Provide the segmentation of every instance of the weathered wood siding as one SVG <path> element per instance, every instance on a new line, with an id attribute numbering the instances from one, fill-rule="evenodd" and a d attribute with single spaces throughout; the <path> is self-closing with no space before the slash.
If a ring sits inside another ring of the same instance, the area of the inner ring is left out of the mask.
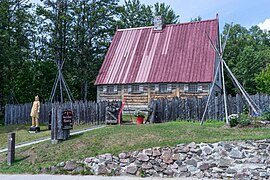
<path id="1" fill-rule="evenodd" d="M 175 97 L 182 97 L 195 96 L 200 97 L 208 95 L 210 83 L 205 83 L 193 84 L 196 88 L 200 85 L 202 89 L 198 92 L 191 92 L 187 90 L 191 85 L 187 83 L 186 84 L 180 83 L 162 83 L 167 85 L 168 92 L 160 92 L 160 84 L 156 84 L 152 83 L 153 84 L 135 84 L 141 87 L 139 92 L 134 92 L 130 91 L 132 84 L 124 85 L 109 85 L 111 86 L 115 86 L 113 92 L 107 92 L 108 88 L 106 85 L 99 85 L 97 88 L 97 101 L 108 101 L 117 100 L 122 101 L 125 97 L 128 106 L 125 107 L 125 111 L 128 108 L 132 110 L 141 109 L 146 109 L 151 99 L 157 99 L 164 98 L 171 99 Z M 215 90 L 216 92 L 220 91 L 219 87 L 216 87 Z"/>

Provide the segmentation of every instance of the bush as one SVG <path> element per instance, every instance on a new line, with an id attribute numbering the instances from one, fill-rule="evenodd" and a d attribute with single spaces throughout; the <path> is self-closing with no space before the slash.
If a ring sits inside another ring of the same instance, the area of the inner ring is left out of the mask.
<path id="1" fill-rule="evenodd" d="M 237 114 L 233 114 L 228 117 L 228 118 L 230 126 L 230 127 L 234 127 L 238 125 L 239 123 L 239 115 Z"/>
<path id="2" fill-rule="evenodd" d="M 135 117 L 141 117 L 145 118 L 145 113 L 141 112 L 142 111 L 137 111 L 136 113 L 135 111 L 135 115 L 134 113 Z"/>
<path id="3" fill-rule="evenodd" d="M 247 126 L 251 124 L 251 121 L 249 115 L 245 113 L 244 113 L 240 114 L 240 116 L 239 120 L 238 120 L 240 125 L 245 126 Z"/>
<path id="4" fill-rule="evenodd" d="M 264 109 L 263 108 L 262 116 L 262 120 L 270 121 L 270 108 L 269 107 Z"/>

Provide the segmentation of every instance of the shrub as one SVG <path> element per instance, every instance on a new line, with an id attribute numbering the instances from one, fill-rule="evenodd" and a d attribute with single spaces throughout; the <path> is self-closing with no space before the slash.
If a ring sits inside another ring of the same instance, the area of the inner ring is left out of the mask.
<path id="1" fill-rule="evenodd" d="M 135 115 L 134 113 L 135 117 L 141 117 L 145 118 L 145 113 L 141 112 L 142 111 L 137 111 L 136 113 L 135 111 Z"/>
<path id="2" fill-rule="evenodd" d="M 251 121 L 249 115 L 245 113 L 241 113 L 243 114 L 240 114 L 240 118 L 238 120 L 240 125 L 245 126 L 247 126 L 251 124 Z"/>
<path id="3" fill-rule="evenodd" d="M 231 114 L 228 118 L 230 126 L 233 127 L 237 126 L 239 123 L 239 115 L 237 114 Z"/>
<path id="4" fill-rule="evenodd" d="M 268 107 L 264 109 L 263 108 L 262 116 L 262 120 L 270 121 L 270 108 Z"/>

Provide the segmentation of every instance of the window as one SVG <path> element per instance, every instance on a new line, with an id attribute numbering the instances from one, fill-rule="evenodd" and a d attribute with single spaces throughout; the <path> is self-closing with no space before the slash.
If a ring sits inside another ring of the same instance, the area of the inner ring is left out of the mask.
<path id="1" fill-rule="evenodd" d="M 192 93 L 197 92 L 197 85 L 195 84 L 189 84 L 188 88 L 188 92 Z"/>
<path id="2" fill-rule="evenodd" d="M 159 90 L 161 93 L 168 92 L 168 89 L 167 84 L 160 84 L 159 86 Z"/>
<path id="3" fill-rule="evenodd" d="M 138 85 L 132 85 L 131 88 L 131 92 L 134 93 L 139 93 L 140 91 L 140 86 Z"/>
<path id="4" fill-rule="evenodd" d="M 202 85 L 198 85 L 197 88 L 197 92 L 202 92 L 203 90 L 203 89 Z"/>
<path id="5" fill-rule="evenodd" d="M 117 86 L 115 85 L 111 85 L 107 86 L 107 93 L 117 93 Z"/>

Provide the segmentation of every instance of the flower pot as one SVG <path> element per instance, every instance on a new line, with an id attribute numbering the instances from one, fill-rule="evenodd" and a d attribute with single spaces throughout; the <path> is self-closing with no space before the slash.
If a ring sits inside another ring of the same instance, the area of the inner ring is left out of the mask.
<path id="1" fill-rule="evenodd" d="M 139 124 L 143 124 L 144 118 L 144 117 L 139 116 L 137 117 L 136 118 L 136 123 Z"/>

